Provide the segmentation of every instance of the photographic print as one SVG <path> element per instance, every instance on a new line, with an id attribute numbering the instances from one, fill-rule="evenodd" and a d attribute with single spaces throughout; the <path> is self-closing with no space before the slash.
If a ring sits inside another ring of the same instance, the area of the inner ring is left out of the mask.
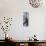
<path id="1" fill-rule="evenodd" d="M 42 6 L 44 4 L 42 3 L 46 3 L 42 1 L 44 0 L 29 0 L 29 4 L 34 8 L 38 8 Z"/>
<path id="2" fill-rule="evenodd" d="M 29 13 L 28 12 L 24 12 L 23 15 L 23 26 L 28 26 L 29 25 L 29 21 L 28 23 L 29 19 Z"/>

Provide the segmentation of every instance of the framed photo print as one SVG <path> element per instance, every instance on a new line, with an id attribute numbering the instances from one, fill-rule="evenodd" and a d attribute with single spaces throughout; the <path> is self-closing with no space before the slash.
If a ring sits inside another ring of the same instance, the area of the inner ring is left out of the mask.
<path id="1" fill-rule="evenodd" d="M 29 13 L 27 12 L 23 12 L 23 26 L 27 26 L 25 27 L 29 26 Z"/>

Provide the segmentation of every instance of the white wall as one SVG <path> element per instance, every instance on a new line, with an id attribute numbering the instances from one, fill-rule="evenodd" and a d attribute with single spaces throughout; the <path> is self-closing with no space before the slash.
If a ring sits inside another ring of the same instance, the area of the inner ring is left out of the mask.
<path id="1" fill-rule="evenodd" d="M 31 37 L 35 34 L 36 34 L 38 39 L 41 40 L 42 40 L 46 39 L 46 34 L 45 36 L 46 32 L 45 34 L 46 31 L 45 26 L 46 28 L 45 24 L 46 26 L 46 19 L 45 21 L 46 17 L 45 18 L 46 14 L 46 8 L 41 8 L 43 7 L 37 8 L 32 8 L 30 5 L 28 0 L 0 0 L 0 17 L 6 16 L 7 17 L 13 17 L 13 20 L 12 25 L 10 31 L 8 31 L 10 34 L 11 35 L 18 40 L 26 40 L 30 37 Z M 28 11 L 29 13 L 29 26 L 27 27 L 23 27 L 23 13 L 24 11 Z M 2 39 L 2 36 L 0 36 L 0 39 Z M 2 30 L 0 33 L 1 35 Z"/>

